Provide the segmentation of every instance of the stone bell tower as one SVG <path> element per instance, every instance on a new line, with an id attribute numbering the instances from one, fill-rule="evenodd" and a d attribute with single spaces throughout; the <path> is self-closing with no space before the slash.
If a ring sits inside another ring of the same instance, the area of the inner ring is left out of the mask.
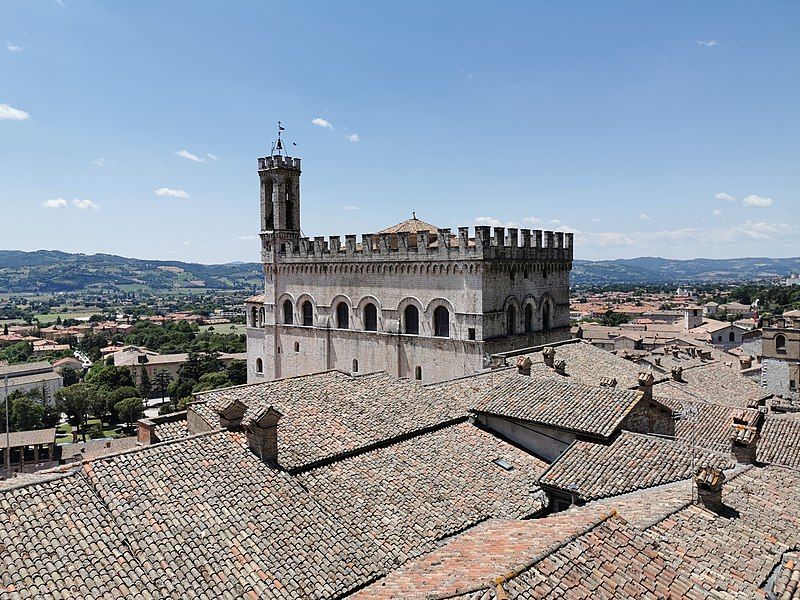
<path id="1" fill-rule="evenodd" d="M 258 169 L 260 180 L 260 203 L 262 248 L 266 250 L 275 244 L 279 247 L 287 241 L 297 239 L 300 234 L 300 159 L 286 156 L 281 138 L 282 128 L 279 123 L 278 138 L 273 146 L 271 156 L 258 159 Z"/>

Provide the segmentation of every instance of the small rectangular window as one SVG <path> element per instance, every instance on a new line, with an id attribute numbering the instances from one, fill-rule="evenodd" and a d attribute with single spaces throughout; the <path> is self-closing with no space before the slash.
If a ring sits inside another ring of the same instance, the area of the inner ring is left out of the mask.
<path id="1" fill-rule="evenodd" d="M 468 339 L 472 341 L 476 340 L 476 330 L 474 327 L 470 327 L 469 329 L 468 327 Z"/>
<path id="2" fill-rule="evenodd" d="M 493 461 L 496 465 L 500 466 L 503 470 L 510 471 L 514 468 L 511 464 L 511 463 L 504 459 L 500 458 Z"/>

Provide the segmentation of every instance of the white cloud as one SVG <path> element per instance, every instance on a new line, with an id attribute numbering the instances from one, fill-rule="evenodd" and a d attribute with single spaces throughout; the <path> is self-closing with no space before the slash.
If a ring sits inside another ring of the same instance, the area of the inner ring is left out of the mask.
<path id="1" fill-rule="evenodd" d="M 639 220 L 644 221 L 651 221 L 652 219 L 651 217 L 646 214 L 643 213 L 639 215 Z"/>
<path id="2" fill-rule="evenodd" d="M 239 241 L 253 241 L 258 239 L 258 235 L 241 235 L 236 238 Z"/>
<path id="3" fill-rule="evenodd" d="M 20 52 L 24 49 L 22 47 L 15 45 L 9 42 L 5 47 L 7 51 L 16 53 Z"/>
<path id="4" fill-rule="evenodd" d="M 26 111 L 12 107 L 8 104 L 2 103 L 0 106 L 0 120 L 16 120 L 21 121 L 29 119 L 30 115 Z"/>
<path id="5" fill-rule="evenodd" d="M 186 150 L 182 150 L 177 152 L 176 151 L 176 156 L 190 160 L 194 162 L 204 162 L 206 158 L 202 158 Z"/>
<path id="6" fill-rule="evenodd" d="M 360 210 L 360 207 L 355 205 L 346 205 L 344 208 L 345 210 L 352 211 Z"/>
<path id="7" fill-rule="evenodd" d="M 695 42 L 699 45 L 705 46 L 707 47 L 711 47 L 719 45 L 718 41 L 714 39 L 710 39 L 712 40 L 698 40 Z"/>
<path id="8" fill-rule="evenodd" d="M 757 240 L 770 240 L 786 236 L 794 231 L 792 227 L 785 223 L 777 223 L 755 222 L 748 220 L 744 224 L 732 227 L 732 231 L 736 234 Z"/>
<path id="9" fill-rule="evenodd" d="M 589 220 L 593 223 L 597 223 L 601 221 L 601 219 L 597 217 L 593 217 Z"/>
<path id="10" fill-rule="evenodd" d="M 97 210 L 100 208 L 97 204 L 90 200 L 86 199 L 83 200 L 79 199 L 73 199 L 71 204 L 75 207 L 82 210 Z"/>
<path id="11" fill-rule="evenodd" d="M 59 198 L 43 200 L 42 206 L 46 208 L 61 208 L 66 207 L 68 203 L 65 199 L 59 197 Z"/>
<path id="12" fill-rule="evenodd" d="M 596 233 L 587 233 L 576 236 L 575 240 L 577 245 L 587 245 L 592 244 L 603 247 L 623 247 L 636 245 L 635 239 L 631 236 L 627 234 L 619 232 L 600 232 Z"/>
<path id="13" fill-rule="evenodd" d="M 360 138 L 358 134 L 357 133 L 353 133 L 344 136 L 345 139 L 351 142 L 357 143 L 360 142 Z"/>
<path id="14" fill-rule="evenodd" d="M 735 200 L 737 199 L 733 196 L 724 192 L 720 192 L 715 194 L 715 199 L 733 202 L 737 201 Z"/>
<path id="15" fill-rule="evenodd" d="M 755 195 L 747 195 L 743 200 L 743 205 L 751 207 L 762 207 L 762 208 L 771 206 L 773 202 L 772 198 L 768 198 Z"/>
<path id="16" fill-rule="evenodd" d="M 722 211 L 717 209 L 718 210 L 714 210 L 713 213 L 714 216 L 720 216 L 722 215 Z"/>
<path id="17" fill-rule="evenodd" d="M 312 120 L 312 124 L 323 128 L 334 129 L 331 123 L 325 119 L 323 118 L 317 117 Z"/>
<path id="18" fill-rule="evenodd" d="M 182 243 L 183 246 L 190 246 L 192 242 L 189 240 L 187 240 Z"/>
<path id="19" fill-rule="evenodd" d="M 70 205 L 81 210 L 97 210 L 101 207 L 92 201 L 87 199 L 74 199 L 70 202 L 60 197 L 52 199 L 48 199 L 42 202 L 42 207 L 55 209 L 64 208 Z"/>
<path id="20" fill-rule="evenodd" d="M 189 198 L 189 194 L 183 190 L 179 189 L 175 189 L 164 187 L 155 190 L 154 193 L 159 196 L 164 196 L 178 198 Z"/>
<path id="21" fill-rule="evenodd" d="M 92 163 L 93 165 L 101 167 L 105 166 L 106 162 L 107 161 L 103 158 L 98 158 L 100 159 L 95 159 Z"/>
<path id="22" fill-rule="evenodd" d="M 217 156 L 213 155 L 214 154 L 207 153 L 207 156 L 209 160 L 213 161 L 217 160 Z"/>
<path id="23" fill-rule="evenodd" d="M 534 225 L 542 223 L 541 219 L 537 217 L 526 217 L 522 219 L 523 223 L 529 225 Z"/>
<path id="24" fill-rule="evenodd" d="M 516 225 L 513 221 L 503 222 L 496 218 L 487 216 L 482 216 L 474 219 L 474 225 L 479 226 L 504 227 L 516 227 Z"/>

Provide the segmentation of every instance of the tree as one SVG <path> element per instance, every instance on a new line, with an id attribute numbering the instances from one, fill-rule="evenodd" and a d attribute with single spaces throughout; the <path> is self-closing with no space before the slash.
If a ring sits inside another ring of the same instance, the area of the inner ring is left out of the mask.
<path id="1" fill-rule="evenodd" d="M 122 387 L 135 387 L 135 383 L 130 369 L 126 367 L 119 367 L 107 366 L 96 363 L 89 371 L 84 380 L 99 387 L 103 387 L 110 391 Z"/>
<path id="2" fill-rule="evenodd" d="M 75 369 L 67 367 L 62 370 L 61 374 L 63 381 L 63 386 L 68 386 L 73 385 L 80 382 L 80 377 Z"/>
<path id="3" fill-rule="evenodd" d="M 29 393 L 23 393 L 17 390 L 9 394 L 8 400 L 9 404 L 9 426 L 12 431 L 24 431 L 34 429 L 38 429 L 43 427 L 42 419 L 44 408 L 42 404 L 34 397 Z M 3 431 L 5 428 L 5 422 L 2 423 Z M 33 390 L 35 396 L 37 391 Z"/>
<path id="4" fill-rule="evenodd" d="M 155 386 L 160 392 L 161 397 L 162 401 L 164 400 L 170 383 L 172 379 L 171 375 L 169 373 L 166 369 L 159 369 L 154 374 L 154 382 Z"/>
<path id="5" fill-rule="evenodd" d="M 140 394 L 142 398 L 146 399 L 150 398 L 152 392 L 152 388 L 149 376 L 146 369 L 143 368 L 141 371 L 139 384 L 138 388 Z"/>
<path id="6" fill-rule="evenodd" d="M 127 428 L 129 429 L 132 423 L 140 418 L 144 410 L 144 405 L 141 398 L 131 397 L 118 402 L 115 406 L 117 412 L 127 424 Z"/>
<path id="7" fill-rule="evenodd" d="M 192 390 L 193 393 L 216 389 L 223 387 L 229 386 L 230 382 L 224 370 L 219 372 L 209 373 L 202 375 L 197 385 Z"/>
<path id="8" fill-rule="evenodd" d="M 226 370 L 227 371 L 227 375 L 231 385 L 241 385 L 247 383 L 247 366 L 245 361 L 235 360 L 230 362 Z"/>
<path id="9" fill-rule="evenodd" d="M 107 410 L 111 415 L 111 419 L 115 422 L 119 421 L 119 416 L 116 410 L 116 404 L 125 399 L 131 397 L 136 397 L 139 391 L 134 387 L 129 386 L 127 387 L 121 387 L 106 394 L 106 406 Z"/>
<path id="10" fill-rule="evenodd" d="M 98 391 L 97 386 L 87 383 L 82 383 L 59 389 L 56 393 L 56 397 L 57 405 L 61 411 L 73 417 L 76 424 L 78 433 L 83 433 L 83 441 L 86 441 L 86 437 L 85 426 L 87 414 L 95 402 Z"/>

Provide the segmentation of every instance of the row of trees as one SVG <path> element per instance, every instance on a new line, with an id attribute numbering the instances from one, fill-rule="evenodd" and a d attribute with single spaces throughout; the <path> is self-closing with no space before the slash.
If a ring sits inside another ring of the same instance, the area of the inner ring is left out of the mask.
<path id="1" fill-rule="evenodd" d="M 46 387 L 42 387 L 23 392 L 15 390 L 8 395 L 9 413 L 9 431 L 23 431 L 57 426 L 59 419 L 59 412 L 52 402 Z M 5 433 L 5 420 L 3 417 L 0 421 L 0 432 Z"/>

